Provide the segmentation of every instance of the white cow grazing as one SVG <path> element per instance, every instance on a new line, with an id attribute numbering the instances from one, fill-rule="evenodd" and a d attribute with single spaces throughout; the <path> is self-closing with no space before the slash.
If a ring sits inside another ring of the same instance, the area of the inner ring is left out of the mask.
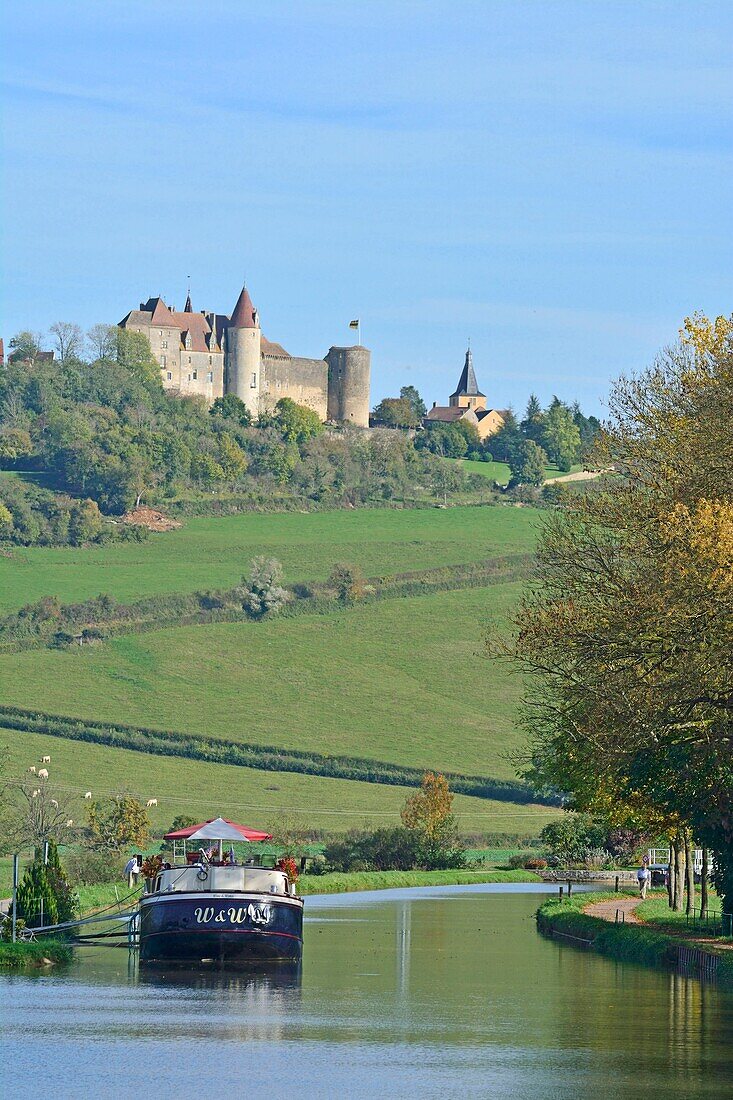
<path id="1" fill-rule="evenodd" d="M 44 768 L 38 770 L 38 777 L 44 779 L 48 779 L 49 775 L 48 770 Z"/>
<path id="2" fill-rule="evenodd" d="M 35 774 L 36 772 L 36 767 L 34 766 L 30 766 L 28 769 L 29 772 Z"/>
<path id="3" fill-rule="evenodd" d="M 37 789 L 32 792 L 32 798 L 36 798 L 39 796 L 40 792 L 38 789 Z"/>
<path id="4" fill-rule="evenodd" d="M 41 762 L 42 764 L 46 764 L 51 762 L 51 758 L 50 755 L 46 755 L 41 758 Z"/>
<path id="5" fill-rule="evenodd" d="M 158 802 L 157 798 L 147 799 L 146 807 L 149 808 L 153 807 L 158 805 Z"/>
<path id="6" fill-rule="evenodd" d="M 73 827 L 74 821 L 73 823 L 73 819 L 68 819 L 66 822 L 66 826 L 70 828 L 71 827 Z"/>
<path id="7" fill-rule="evenodd" d="M 84 795 L 85 800 L 90 800 L 92 797 L 92 793 L 91 791 L 87 791 Z"/>
<path id="8" fill-rule="evenodd" d="M 53 799 L 51 799 L 51 804 L 55 809 L 59 809 L 59 804 L 57 800 Z"/>

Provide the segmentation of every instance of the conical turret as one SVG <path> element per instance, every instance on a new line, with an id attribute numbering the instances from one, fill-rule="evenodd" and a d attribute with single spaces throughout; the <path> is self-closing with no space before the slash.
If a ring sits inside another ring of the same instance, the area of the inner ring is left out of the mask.
<path id="1" fill-rule="evenodd" d="M 258 315 L 245 284 L 242 289 L 226 329 L 226 370 L 227 376 L 226 391 L 235 393 L 247 406 L 250 412 L 255 416 L 259 415 L 260 372 L 261 362 L 261 333 Z"/>
<path id="2" fill-rule="evenodd" d="M 253 305 L 246 284 L 240 293 L 239 297 L 232 313 L 230 321 L 230 326 L 236 328 L 259 328 L 259 323 L 257 311 Z"/>

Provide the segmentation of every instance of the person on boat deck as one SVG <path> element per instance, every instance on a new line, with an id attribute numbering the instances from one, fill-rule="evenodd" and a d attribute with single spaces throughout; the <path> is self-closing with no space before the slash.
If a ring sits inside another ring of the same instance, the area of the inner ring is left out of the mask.
<path id="1" fill-rule="evenodd" d="M 231 845 L 228 854 L 228 861 L 230 865 L 236 865 L 236 860 L 234 850 Z"/>
<path id="2" fill-rule="evenodd" d="M 141 866 L 142 857 L 135 853 L 128 861 L 123 872 L 127 876 L 128 888 L 132 889 L 137 884 Z"/>

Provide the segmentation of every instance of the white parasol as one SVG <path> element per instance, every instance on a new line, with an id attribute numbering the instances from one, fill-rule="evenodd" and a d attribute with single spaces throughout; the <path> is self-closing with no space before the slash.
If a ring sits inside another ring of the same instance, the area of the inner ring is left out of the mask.
<path id="1" fill-rule="evenodd" d="M 219 817 L 207 823 L 190 835 L 189 840 L 215 840 L 219 842 L 219 859 L 223 858 L 223 840 L 243 842 L 250 842 L 240 828 Z"/>

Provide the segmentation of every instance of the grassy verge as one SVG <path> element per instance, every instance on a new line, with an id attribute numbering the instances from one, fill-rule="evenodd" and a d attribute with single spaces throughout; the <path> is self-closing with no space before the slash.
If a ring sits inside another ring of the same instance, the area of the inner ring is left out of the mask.
<path id="1" fill-rule="evenodd" d="M 638 906 L 636 912 L 638 918 L 657 930 L 667 932 L 673 935 L 682 936 L 698 937 L 708 934 L 705 924 L 688 917 L 685 912 L 676 912 L 670 909 L 666 895 L 652 896 Z M 721 910 L 721 901 L 714 893 L 709 900 L 709 913 L 719 914 Z"/>
<path id="2" fill-rule="evenodd" d="M 302 875 L 298 881 L 298 891 L 302 896 L 426 886 L 465 885 L 480 883 L 532 883 L 541 881 L 535 873 L 524 871 L 475 871 L 467 870 L 417 871 L 392 871 L 337 873 L 318 875 Z M 126 883 L 109 883 L 93 886 L 80 887 L 78 891 L 82 914 L 115 905 L 117 898 L 115 887 L 124 907 L 134 902 L 134 897 L 130 898 Z"/>
<path id="3" fill-rule="evenodd" d="M 594 902 L 616 899 L 625 895 L 612 892 L 583 893 L 562 902 L 553 897 L 541 905 L 537 912 L 538 929 L 543 932 L 570 938 L 569 942 L 584 943 L 600 954 L 619 961 L 631 962 L 648 966 L 667 968 L 677 966 L 678 950 L 682 937 L 647 925 L 625 923 L 617 924 L 584 913 L 583 909 Z M 720 981 L 733 982 L 733 960 L 728 952 L 721 954 L 718 975 Z M 651 899 L 647 904 L 664 904 L 663 899 Z M 694 936 L 684 937 L 692 946 L 696 946 Z M 715 945 L 706 944 L 705 948 L 716 954 Z"/>
<path id="4" fill-rule="evenodd" d="M 532 872 L 522 871 L 473 871 L 469 870 L 417 871 L 391 871 L 336 873 L 320 875 L 302 875 L 298 883 L 298 890 L 304 896 L 309 895 L 410 887 L 452 885 L 464 885 L 482 883 L 540 882 L 540 878 Z"/>
<path id="5" fill-rule="evenodd" d="M 43 967 L 49 963 L 58 964 L 70 963 L 72 957 L 72 947 L 64 941 L 53 939 L 46 939 L 38 942 L 22 943 L 16 943 L 0 942 L 0 970 L 18 970 Z"/>

